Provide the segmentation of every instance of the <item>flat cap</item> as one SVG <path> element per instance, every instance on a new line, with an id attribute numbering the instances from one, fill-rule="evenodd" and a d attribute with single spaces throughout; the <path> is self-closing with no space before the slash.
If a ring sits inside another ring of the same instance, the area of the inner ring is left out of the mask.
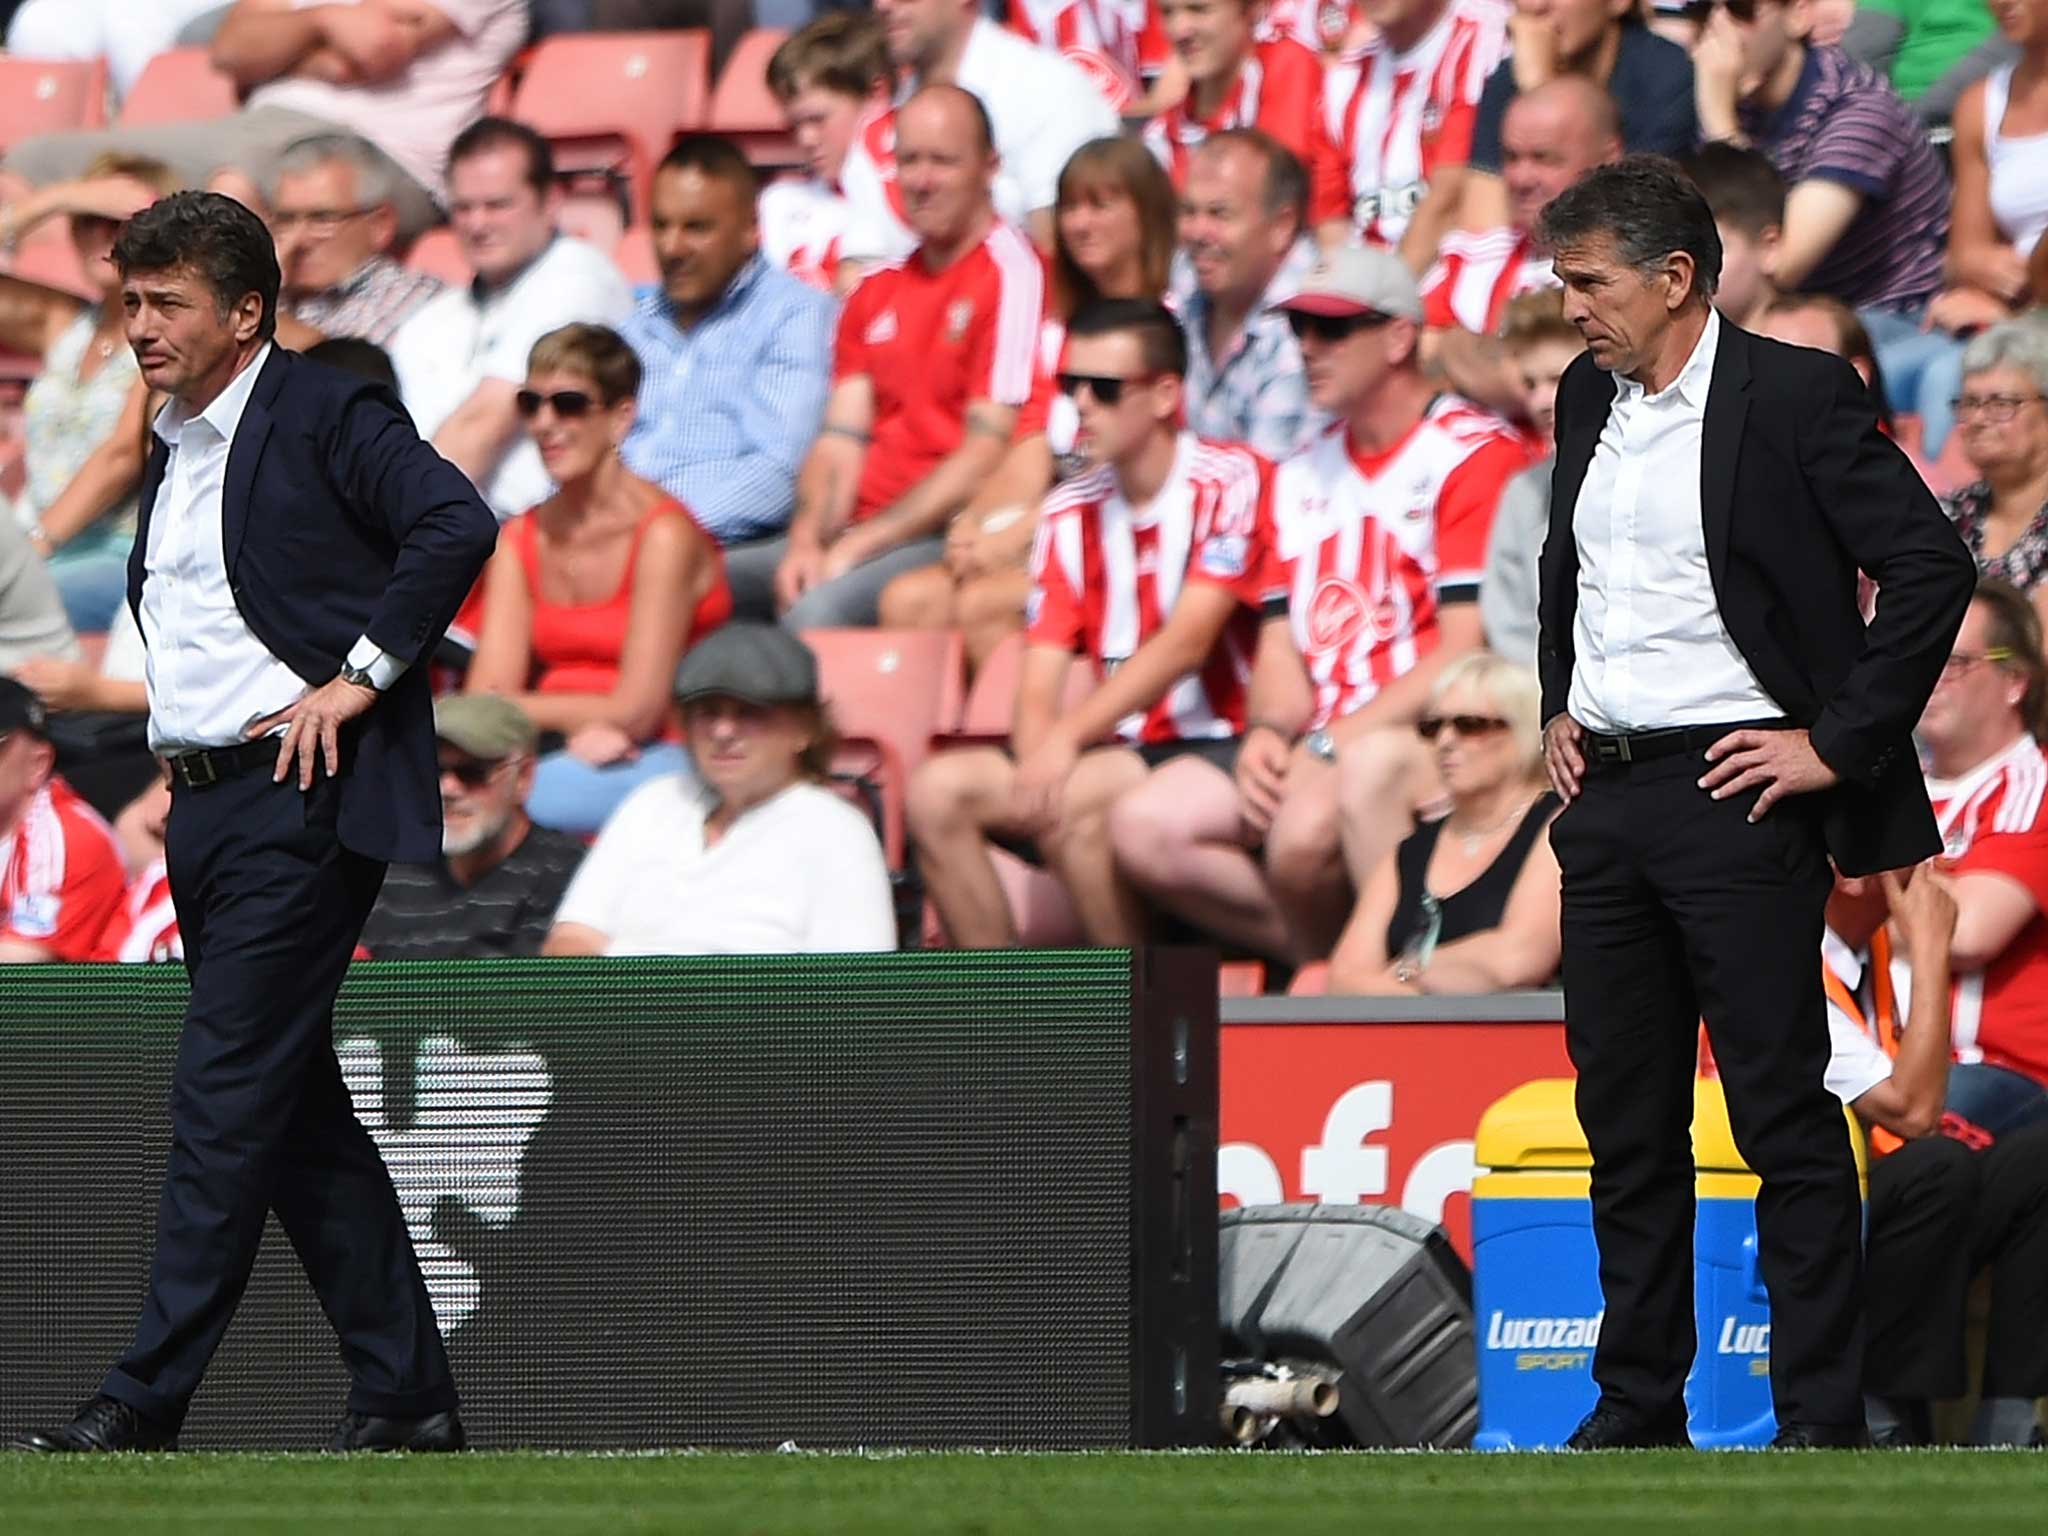
<path id="1" fill-rule="evenodd" d="M 815 703 L 818 697 L 818 673 L 815 655 L 802 641 L 777 625 L 746 621 L 731 621 L 717 628 L 688 651 L 678 667 L 673 688 L 678 703 L 711 696 L 730 696 L 763 706 Z"/>

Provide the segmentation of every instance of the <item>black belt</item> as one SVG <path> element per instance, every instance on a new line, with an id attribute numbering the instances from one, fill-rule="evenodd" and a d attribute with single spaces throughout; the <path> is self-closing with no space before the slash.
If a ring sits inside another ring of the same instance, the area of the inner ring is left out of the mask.
<path id="1" fill-rule="evenodd" d="M 280 738 L 272 736 L 234 746 L 181 752 L 165 760 L 174 783 L 189 789 L 204 789 L 225 780 L 263 769 L 275 770 L 280 750 Z"/>
<path id="2" fill-rule="evenodd" d="M 1794 728 L 1793 722 L 1783 719 L 1663 729 L 1617 735 L 1604 735 L 1586 732 L 1582 741 L 1587 762 L 1611 766 L 1628 765 L 1682 755 L 1702 753 L 1715 742 L 1736 730 L 1785 730 Z"/>

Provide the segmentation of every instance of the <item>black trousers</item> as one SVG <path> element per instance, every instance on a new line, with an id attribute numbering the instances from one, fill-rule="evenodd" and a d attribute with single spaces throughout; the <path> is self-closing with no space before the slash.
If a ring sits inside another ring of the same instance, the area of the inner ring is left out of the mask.
<path id="1" fill-rule="evenodd" d="M 1869 1335 L 1864 1367 L 1865 1389 L 1879 1396 L 1913 1399 L 1955 1398 L 1968 1391 L 1964 1349 L 1966 1297 L 1977 1271 L 1991 1267 L 1992 1287 L 1985 1357 L 1984 1396 L 2032 1398 L 2048 1394 L 2048 1124 L 1999 1137 L 1982 1153 L 1941 1135 L 1910 1142 L 1877 1162 L 1871 1169 L 1866 1267 Z"/>
<path id="2" fill-rule="evenodd" d="M 1757 1207 L 1761 1268 L 1772 1306 L 1772 1389 L 1779 1421 L 1831 1426 L 1861 1425 L 1860 1198 L 1843 1107 L 1823 1085 L 1829 1049 L 1818 955 L 1830 871 L 1812 803 L 1784 800 L 1757 824 L 1747 822 L 1753 792 L 1718 802 L 1696 784 L 1708 766 L 1702 753 L 1628 765 L 1589 765 L 1580 794 L 1551 824 L 1563 880 L 1562 937 L 1568 1049 L 1578 1075 L 1576 1107 L 1591 1150 L 1593 1218 L 1606 1311 L 1593 1369 L 1605 1401 L 1631 1414 L 1656 1415 L 1677 1406 L 1696 1350 L 1693 1255 L 1694 1167 L 1689 1133 L 1700 1019 L 1704 1017 L 1725 1088 L 1737 1147 L 1762 1182 Z"/>
<path id="3" fill-rule="evenodd" d="M 167 1425 L 179 1423 L 243 1293 L 268 1213 L 274 1209 L 338 1335 L 352 1382 L 348 1406 L 363 1412 L 411 1418 L 455 1406 L 455 1392 L 429 1297 L 388 1170 L 352 1108 L 332 1039 L 333 1003 L 385 867 L 343 849 L 334 828 L 339 791 L 323 779 L 307 794 L 258 772 L 198 790 L 175 789 L 167 827 L 167 865 L 192 985 L 171 1088 L 172 1140 L 160 1202 L 152 1274 L 135 1340 L 101 1390 Z"/>

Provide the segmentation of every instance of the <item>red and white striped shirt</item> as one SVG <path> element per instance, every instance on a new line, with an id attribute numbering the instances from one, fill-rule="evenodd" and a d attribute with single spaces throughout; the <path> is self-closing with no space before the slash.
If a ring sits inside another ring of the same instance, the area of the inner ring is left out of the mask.
<path id="1" fill-rule="evenodd" d="M 58 777 L 36 791 L 16 828 L 0 839 L 0 936 L 44 946 L 60 961 L 90 960 L 100 935 L 123 895 L 125 880 L 119 846 L 108 824 Z"/>
<path id="2" fill-rule="evenodd" d="M 1294 152 L 1309 173 L 1311 223 L 1343 216 L 1349 201 L 1337 145 L 1330 134 L 1325 111 L 1325 69 L 1319 58 L 1297 42 L 1284 38 L 1255 44 L 1251 56 L 1244 60 L 1219 110 L 1205 118 L 1194 116 L 1190 96 L 1152 117 L 1143 130 L 1143 140 L 1169 172 L 1176 188 L 1184 188 L 1191 155 L 1211 134 L 1238 127 L 1257 127 Z"/>
<path id="3" fill-rule="evenodd" d="M 1359 452 L 1341 422 L 1277 467 L 1268 517 L 1261 529 L 1258 574 L 1236 590 L 1273 611 L 1283 602 L 1315 692 L 1314 729 L 1363 706 L 1435 648 L 1439 637 L 1438 612 L 1441 602 L 1475 598 L 1493 516 L 1502 488 L 1529 462 L 1525 448 L 1498 418 L 1457 396 L 1443 395 L 1399 443 L 1378 455 Z"/>
<path id="4" fill-rule="evenodd" d="M 1378 35 L 1331 69 L 1325 97 L 1329 133 L 1342 156 L 1353 221 L 1363 240 L 1396 245 L 1439 169 L 1468 162 L 1481 92 L 1506 49 L 1508 7 L 1497 0 L 1453 0 L 1426 36 L 1404 53 L 1395 53 Z"/>
<path id="5" fill-rule="evenodd" d="M 105 962 L 150 963 L 183 959 L 183 949 L 165 861 L 160 857 L 138 875 L 101 936 L 94 958 Z"/>
<path id="6" fill-rule="evenodd" d="M 756 205 L 762 250 L 767 259 L 813 287 L 833 293 L 844 238 L 851 216 L 851 205 L 838 189 L 818 179 L 780 180 L 763 188 Z"/>
<path id="7" fill-rule="evenodd" d="M 1160 70 L 1171 52 L 1156 0 L 1009 0 L 1010 25 L 1022 36 L 1069 59 L 1089 75 L 1120 113 L 1136 99 L 1142 80 Z"/>
<path id="8" fill-rule="evenodd" d="M 1185 431 L 1178 439 L 1173 467 L 1157 495 L 1144 507 L 1132 507 L 1118 489 L 1113 469 L 1105 465 L 1064 485 L 1045 500 L 1032 558 L 1034 585 L 1027 607 L 1027 641 L 1094 657 L 1105 676 L 1157 632 L 1175 606 L 1191 569 L 1226 578 L 1242 574 L 1251 553 L 1271 466 L 1243 447 L 1209 443 Z M 1119 724 L 1120 736 L 1132 743 L 1227 738 L 1241 733 L 1258 615 L 1248 607 L 1237 614 L 1202 670 L 1184 675 L 1146 714 L 1134 714 Z"/>
<path id="9" fill-rule="evenodd" d="M 2038 909 L 1996 958 L 1981 971 L 1959 974 L 1953 980 L 1952 1026 L 1956 1060 L 2001 1066 L 2048 1085 L 2048 914 L 2048 767 L 2048 760 L 2031 736 L 2023 735 L 1985 763 L 1956 780 L 1928 779 L 1927 788 L 1944 842 L 1942 864 L 1954 874 L 1995 873 L 2018 883 L 2032 896 Z M 1902 1017 L 1909 1008 L 1910 975 L 1902 961 L 1894 960 L 1893 975 Z"/>
<path id="10" fill-rule="evenodd" d="M 1340 47 L 1358 20 L 1355 7 L 1350 0 L 1273 0 L 1259 22 L 1255 34 L 1261 41 L 1279 37 L 1291 38 L 1315 52 L 1325 53 Z"/>
<path id="11" fill-rule="evenodd" d="M 1559 286 L 1550 257 L 1537 251 L 1529 234 L 1504 227 L 1480 233 L 1450 232 L 1441 241 L 1438 259 L 1422 284 L 1426 325 L 1432 328 L 1460 328 L 1481 335 L 1496 334 L 1506 303 L 1521 294 Z"/>
<path id="12" fill-rule="evenodd" d="M 874 394 L 874 425 L 863 465 L 854 518 L 862 521 L 887 507 L 932 471 L 964 438 L 966 407 L 976 399 L 1020 407 L 1029 400 L 1043 314 L 1045 279 L 1043 260 L 1024 234 L 997 221 L 981 243 L 937 273 L 926 267 L 921 248 L 902 261 L 883 265 L 866 276 L 850 295 L 838 321 L 834 381 L 867 377 Z"/>

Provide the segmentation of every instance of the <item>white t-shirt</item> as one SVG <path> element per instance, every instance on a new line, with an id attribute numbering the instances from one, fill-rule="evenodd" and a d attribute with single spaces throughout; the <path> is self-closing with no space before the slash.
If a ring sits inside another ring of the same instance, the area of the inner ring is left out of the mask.
<path id="1" fill-rule="evenodd" d="M 767 259 L 808 284 L 829 293 L 833 291 L 851 206 L 843 194 L 831 185 L 814 178 L 780 180 L 764 187 L 758 199 L 757 214 L 762 250 Z"/>
<path id="2" fill-rule="evenodd" d="M 1115 110 L 1090 78 L 1067 58 L 1041 49 L 985 17 L 975 22 L 954 82 L 980 99 L 989 114 L 1000 164 L 994 191 L 995 208 L 1005 220 L 1022 227 L 1030 213 L 1054 204 L 1059 174 L 1075 150 L 1092 139 L 1117 136 L 1122 126 Z M 894 110 L 866 117 L 843 164 L 839 180 L 852 211 L 842 248 L 846 258 L 896 260 L 906 257 L 919 243 L 903 219 L 903 206 L 896 180 Z M 916 87 L 908 81 L 898 103 Z"/>
<path id="3" fill-rule="evenodd" d="M 1825 1086 L 1845 1105 L 1851 1105 L 1866 1092 L 1893 1075 L 1893 1062 L 1862 1025 L 1830 997 L 1827 1006 L 1831 1053 L 1824 1075 Z M 1822 945 L 1823 962 L 1853 994 L 1861 984 L 1865 964 L 1863 956 L 1852 950 L 1830 929 L 1824 929 Z"/>
<path id="4" fill-rule="evenodd" d="M 739 816 L 721 839 L 706 849 L 703 828 L 711 797 L 691 776 L 678 774 L 651 781 L 633 792 L 609 818 L 562 898 L 555 921 L 585 926 L 606 935 L 609 955 L 773 954 L 894 950 L 897 940 L 887 869 L 872 826 L 860 812 L 831 790 L 806 782 L 796 784 Z"/>
<path id="5" fill-rule="evenodd" d="M 280 78 L 256 87 L 245 106 L 286 108 L 316 116 L 362 135 L 383 150 L 423 188 L 438 197 L 442 190 L 448 147 L 462 129 L 482 116 L 489 91 L 526 39 L 529 23 L 528 0 L 430 0 L 454 28 L 455 36 L 421 54 L 392 79 L 365 85 L 340 85 L 304 78 Z M 304 9 L 333 0 L 292 0 L 292 9 Z"/>
<path id="6" fill-rule="evenodd" d="M 510 283 L 479 301 L 471 287 L 448 287 L 407 318 L 392 339 L 390 352 L 404 402 L 422 436 L 430 439 L 486 378 L 519 384 L 526 378 L 528 354 L 539 337 L 574 321 L 619 325 L 632 310 L 632 291 L 612 260 L 594 246 L 569 236 L 559 236 Z M 502 458 L 481 492 L 501 520 L 528 510 L 548 495 L 552 485 L 531 438 L 522 433 Z"/>

